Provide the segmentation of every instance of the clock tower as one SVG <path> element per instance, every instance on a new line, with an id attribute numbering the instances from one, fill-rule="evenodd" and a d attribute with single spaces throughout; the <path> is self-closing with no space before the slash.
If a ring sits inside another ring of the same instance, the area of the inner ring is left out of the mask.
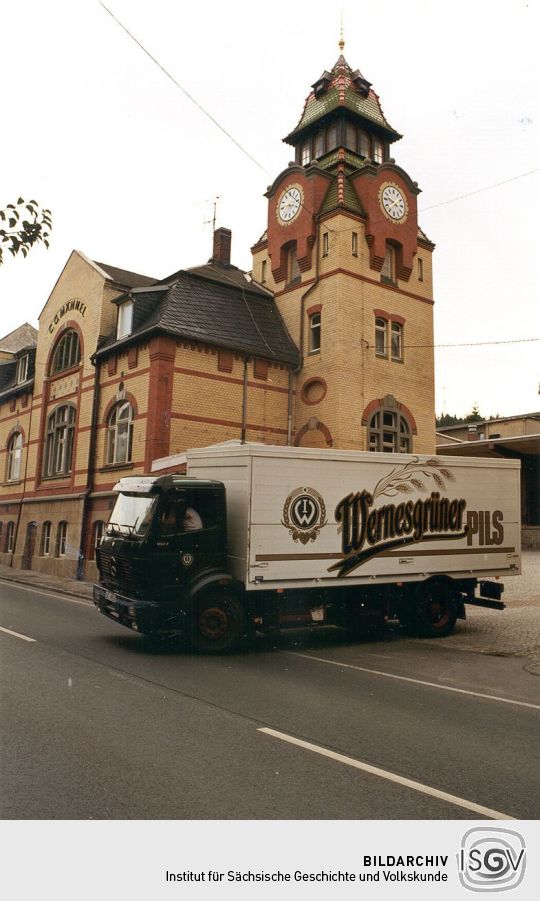
<path id="1" fill-rule="evenodd" d="M 341 53 L 332 70 L 323 72 L 306 99 L 299 123 L 284 140 L 294 148 L 294 159 L 268 189 L 268 226 L 253 250 L 253 278 L 272 291 L 290 333 L 301 352 L 301 365 L 296 373 L 292 433 L 296 445 L 395 452 L 434 453 L 435 442 L 432 269 L 431 258 L 434 247 L 417 224 L 417 197 L 421 189 L 393 159 L 392 145 L 402 137 L 387 121 L 377 94 L 359 69 L 353 70 Z"/>

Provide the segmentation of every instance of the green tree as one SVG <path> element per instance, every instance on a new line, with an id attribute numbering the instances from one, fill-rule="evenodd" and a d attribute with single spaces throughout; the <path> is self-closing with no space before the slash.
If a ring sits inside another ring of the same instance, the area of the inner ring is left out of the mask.
<path id="1" fill-rule="evenodd" d="M 4 261 L 3 256 L 4 250 L 8 250 L 14 257 L 19 253 L 26 257 L 31 247 L 40 242 L 49 248 L 49 238 L 52 227 L 52 216 L 49 209 L 41 209 L 35 200 L 26 201 L 20 196 L 15 204 L 7 204 L 5 210 L 0 208 L 0 266 Z"/>

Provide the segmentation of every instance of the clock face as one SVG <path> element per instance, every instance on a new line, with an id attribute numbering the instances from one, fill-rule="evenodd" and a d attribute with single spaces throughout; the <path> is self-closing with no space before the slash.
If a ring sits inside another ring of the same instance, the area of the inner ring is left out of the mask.
<path id="1" fill-rule="evenodd" d="M 290 185 L 281 195 L 279 199 L 276 212 L 279 224 L 286 225 L 291 223 L 298 214 L 302 206 L 303 200 L 303 191 L 299 185 Z"/>
<path id="2" fill-rule="evenodd" d="M 388 218 L 397 223 L 402 222 L 407 218 L 408 210 L 408 205 L 405 197 L 399 188 L 394 183 L 386 183 L 381 186 L 379 194 L 380 205 L 384 213 Z"/>

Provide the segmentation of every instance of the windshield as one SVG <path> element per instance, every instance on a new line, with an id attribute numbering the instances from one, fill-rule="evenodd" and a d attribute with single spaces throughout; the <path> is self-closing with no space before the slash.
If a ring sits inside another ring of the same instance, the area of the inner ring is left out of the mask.
<path id="1" fill-rule="evenodd" d="M 107 525 L 107 535 L 119 534 L 125 537 L 135 537 L 140 538 L 145 536 L 149 527 L 157 501 L 157 496 L 119 494 Z"/>

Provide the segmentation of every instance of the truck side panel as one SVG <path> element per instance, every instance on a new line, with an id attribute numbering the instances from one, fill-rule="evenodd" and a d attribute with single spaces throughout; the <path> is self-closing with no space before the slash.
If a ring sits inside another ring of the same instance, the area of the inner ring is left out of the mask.
<path id="1" fill-rule="evenodd" d="M 199 456 L 190 467 L 190 474 L 221 479 L 226 485 L 232 572 L 252 591 L 272 587 L 308 587 L 315 583 L 356 584 L 418 580 L 440 572 L 467 578 L 519 573 L 520 537 L 519 464 L 506 460 L 484 460 L 308 450 L 244 446 L 228 452 L 194 452 Z"/>

